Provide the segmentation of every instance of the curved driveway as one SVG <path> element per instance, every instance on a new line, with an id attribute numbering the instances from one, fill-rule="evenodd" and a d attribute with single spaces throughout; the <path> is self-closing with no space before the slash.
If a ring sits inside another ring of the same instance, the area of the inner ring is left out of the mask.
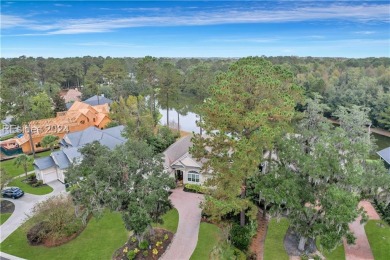
<path id="1" fill-rule="evenodd" d="M 51 193 L 44 195 L 34 195 L 26 193 L 24 196 L 18 199 L 9 199 L 3 198 L 6 200 L 12 201 L 15 205 L 15 209 L 10 218 L 4 223 L 0 227 L 1 232 L 1 236 L 0 243 L 4 241 L 7 237 L 23 224 L 27 217 L 31 212 L 36 203 L 43 201 L 53 196 L 57 195 L 61 193 L 65 193 L 65 186 L 58 181 L 55 181 L 47 184 L 53 188 L 53 190 Z"/>
<path id="2" fill-rule="evenodd" d="M 200 203 L 203 199 L 203 195 L 193 193 L 185 192 L 181 189 L 175 189 L 170 197 L 172 203 L 179 213 L 179 223 L 177 231 L 170 246 L 163 256 L 159 259 L 164 260 L 186 260 L 190 258 L 197 244 L 201 215 Z"/>

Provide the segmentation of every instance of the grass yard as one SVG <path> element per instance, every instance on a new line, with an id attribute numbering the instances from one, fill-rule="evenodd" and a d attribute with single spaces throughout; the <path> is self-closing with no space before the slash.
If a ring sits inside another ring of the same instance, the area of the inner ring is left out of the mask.
<path id="1" fill-rule="evenodd" d="M 220 229 L 215 225 L 203 222 L 201 222 L 199 232 L 197 245 L 190 259 L 193 260 L 200 260 L 209 259 L 209 256 L 214 247 L 218 245 L 220 237 Z"/>
<path id="2" fill-rule="evenodd" d="M 24 192 L 37 195 L 43 195 L 51 193 L 53 190 L 53 188 L 47 185 L 39 186 L 41 187 L 33 187 L 23 181 L 25 178 L 25 176 L 14 179 L 6 186 L 14 186 L 18 187 L 24 191 Z"/>
<path id="3" fill-rule="evenodd" d="M 163 219 L 163 223 L 161 224 L 153 224 L 154 227 L 159 227 L 165 229 L 174 233 L 176 233 L 178 225 L 179 219 L 179 215 L 177 209 L 174 208 L 170 210 L 162 217 Z"/>
<path id="4" fill-rule="evenodd" d="M 24 173 L 24 170 L 22 166 L 18 167 L 14 164 L 16 158 L 14 158 L 9 160 L 3 161 L 1 162 L 1 166 L 7 173 L 13 177 L 15 177 Z M 37 158 L 40 158 L 48 156 L 52 153 L 51 152 L 50 150 L 44 152 L 38 153 L 36 155 Z M 32 164 L 28 166 L 28 171 L 33 171 L 34 169 L 33 165 Z"/>
<path id="5" fill-rule="evenodd" d="M 0 225 L 2 225 L 12 214 L 13 213 L 0 213 Z"/>
<path id="6" fill-rule="evenodd" d="M 345 253 L 344 246 L 345 245 L 341 244 L 334 250 L 330 252 L 321 251 L 321 253 L 327 258 L 325 259 L 334 260 L 345 260 Z M 319 240 L 317 238 L 316 244 L 318 250 L 320 250 L 319 244 Z"/>
<path id="7" fill-rule="evenodd" d="M 385 260 L 389 259 L 390 245 L 390 226 L 383 221 L 379 220 L 369 220 L 365 226 L 365 230 L 372 252 L 374 256 L 375 260 Z M 381 228 L 380 224 L 384 225 Z"/>
<path id="8" fill-rule="evenodd" d="M 48 248 L 41 246 L 30 246 L 27 241 L 25 231 L 23 231 L 21 227 L 8 237 L 4 242 L 0 244 L 1 251 L 20 257 L 31 260 L 52 259 L 60 260 L 85 259 L 100 259 L 105 260 L 111 259 L 112 255 L 116 249 L 120 248 L 124 244 L 128 238 L 128 233 L 125 228 L 123 222 L 119 213 L 112 213 L 106 212 L 101 219 L 97 220 L 92 218 L 83 232 L 78 237 L 66 244 L 56 247 Z"/>
<path id="9" fill-rule="evenodd" d="M 287 220 L 283 218 L 278 222 L 274 218 L 269 221 L 264 247 L 264 260 L 271 260 L 276 259 L 281 260 L 285 259 L 287 260 L 290 259 L 285 250 L 284 245 L 284 238 L 288 228 L 289 224 Z"/>

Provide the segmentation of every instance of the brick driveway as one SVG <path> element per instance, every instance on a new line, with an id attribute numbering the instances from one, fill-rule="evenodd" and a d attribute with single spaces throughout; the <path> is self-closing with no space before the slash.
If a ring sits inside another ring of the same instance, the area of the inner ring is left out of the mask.
<path id="1" fill-rule="evenodd" d="M 160 259 L 163 260 L 186 260 L 190 258 L 197 244 L 199 228 L 200 224 L 201 216 L 201 210 L 199 207 L 200 202 L 203 200 L 203 195 L 193 193 L 185 192 L 181 189 L 175 189 L 170 197 L 172 203 L 179 213 L 179 223 L 177 231 L 169 248 L 165 253 Z"/>

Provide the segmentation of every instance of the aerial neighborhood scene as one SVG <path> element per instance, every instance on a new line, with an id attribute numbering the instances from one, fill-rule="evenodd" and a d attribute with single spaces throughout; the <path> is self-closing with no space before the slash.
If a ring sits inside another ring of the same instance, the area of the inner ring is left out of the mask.
<path id="1" fill-rule="evenodd" d="M 390 1 L 53 1 L 1 1 L 0 110 L 0 260 L 7 260 L 209 260 L 390 260 Z"/>

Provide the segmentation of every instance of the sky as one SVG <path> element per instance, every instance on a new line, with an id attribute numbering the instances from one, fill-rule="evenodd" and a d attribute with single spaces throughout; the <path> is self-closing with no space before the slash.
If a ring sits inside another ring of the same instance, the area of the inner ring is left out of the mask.
<path id="1" fill-rule="evenodd" d="M 148 55 L 159 57 L 222 57 L 269 56 L 357 57 L 390 57 L 390 1 L 202 1 L 30 1 L 11 1 L 1 0 L 1 57 L 18 57 L 23 55 L 37 57 L 69 57 L 82 56 L 141 57 Z"/>

